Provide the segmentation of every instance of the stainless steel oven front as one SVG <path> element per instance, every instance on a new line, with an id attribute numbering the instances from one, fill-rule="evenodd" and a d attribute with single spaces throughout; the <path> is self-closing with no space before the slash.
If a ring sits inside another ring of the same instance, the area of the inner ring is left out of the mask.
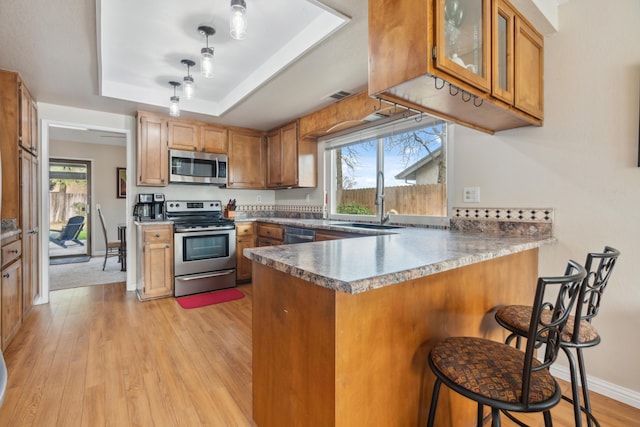
<path id="1" fill-rule="evenodd" d="M 230 225 L 201 228 L 181 228 L 176 226 L 174 237 L 175 258 L 174 266 L 175 272 L 174 293 L 175 297 L 231 287 L 236 286 L 236 238 L 235 225 Z"/>

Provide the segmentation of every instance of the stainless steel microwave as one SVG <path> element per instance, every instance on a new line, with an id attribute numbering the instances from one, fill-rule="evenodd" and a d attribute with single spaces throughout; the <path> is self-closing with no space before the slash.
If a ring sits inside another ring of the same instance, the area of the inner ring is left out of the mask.
<path id="1" fill-rule="evenodd" d="M 169 150 L 170 172 L 169 181 L 175 183 L 213 184 L 218 185 L 226 185 L 227 181 L 228 157 L 222 154 L 216 154 L 178 150 Z"/>

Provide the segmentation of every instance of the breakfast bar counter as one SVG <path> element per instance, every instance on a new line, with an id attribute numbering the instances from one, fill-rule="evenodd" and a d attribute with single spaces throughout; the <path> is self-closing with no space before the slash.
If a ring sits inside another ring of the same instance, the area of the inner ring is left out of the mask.
<path id="1" fill-rule="evenodd" d="M 245 255 L 253 260 L 253 418 L 259 427 L 291 425 L 318 426 L 425 426 L 434 378 L 427 365 L 427 354 L 435 341 L 451 335 L 479 336 L 502 340 L 505 336 L 493 319 L 494 308 L 503 304 L 531 304 L 538 272 L 538 247 L 556 241 L 549 237 L 513 236 L 415 228 L 400 228 L 358 238 L 290 245 L 245 249 Z M 474 425 L 476 408 L 469 402 L 442 389 L 440 410 L 436 422 L 437 426 Z M 342 229 L 333 222 L 317 220 L 298 220 L 298 224 L 317 229 Z M 293 220 L 276 220 L 280 223 Z"/>

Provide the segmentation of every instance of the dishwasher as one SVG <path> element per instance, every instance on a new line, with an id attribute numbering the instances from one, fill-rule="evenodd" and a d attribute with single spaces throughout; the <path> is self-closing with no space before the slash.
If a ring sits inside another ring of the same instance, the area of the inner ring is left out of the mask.
<path id="1" fill-rule="evenodd" d="M 301 243 L 311 242 L 315 241 L 315 231 L 310 229 L 290 227 L 285 227 L 284 234 L 284 244 L 288 244 Z"/>

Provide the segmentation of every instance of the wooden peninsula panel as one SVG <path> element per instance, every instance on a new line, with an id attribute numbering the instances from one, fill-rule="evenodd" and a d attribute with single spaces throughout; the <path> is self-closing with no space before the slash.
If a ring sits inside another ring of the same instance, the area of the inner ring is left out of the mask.
<path id="1" fill-rule="evenodd" d="M 411 426 L 426 425 L 434 378 L 428 366 L 427 355 L 434 342 L 447 336 L 460 335 L 485 337 L 503 341 L 505 332 L 493 320 L 494 309 L 501 304 L 528 304 L 532 302 L 537 276 L 538 252 L 536 248 L 358 294 L 348 294 L 319 286 L 253 261 L 253 417 L 259 427 L 272 427 L 290 425 L 352 427 L 367 426 Z M 476 406 L 470 401 L 452 394 L 443 386 L 439 403 L 436 426 L 474 425 Z"/>

